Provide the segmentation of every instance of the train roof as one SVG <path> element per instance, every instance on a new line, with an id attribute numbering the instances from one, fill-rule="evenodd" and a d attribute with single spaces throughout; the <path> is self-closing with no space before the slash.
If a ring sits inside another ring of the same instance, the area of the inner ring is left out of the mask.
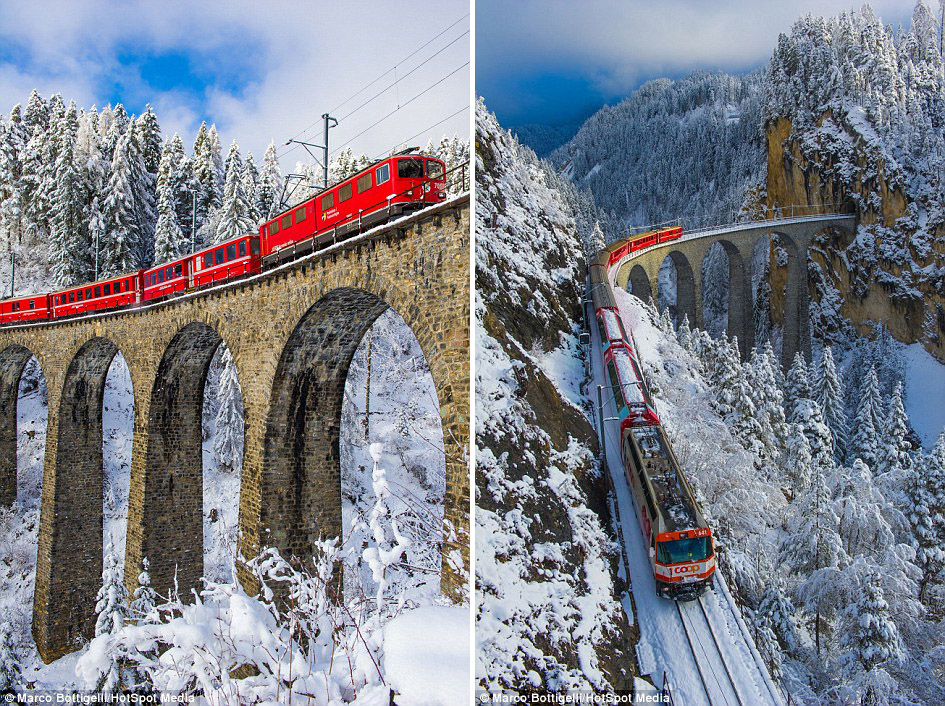
<path id="1" fill-rule="evenodd" d="M 671 450 L 662 429 L 658 426 L 632 427 L 631 433 L 641 459 L 643 472 L 648 482 L 658 512 L 656 533 L 676 532 L 708 526 L 695 501 L 693 494 L 679 467 L 678 462 Z"/>

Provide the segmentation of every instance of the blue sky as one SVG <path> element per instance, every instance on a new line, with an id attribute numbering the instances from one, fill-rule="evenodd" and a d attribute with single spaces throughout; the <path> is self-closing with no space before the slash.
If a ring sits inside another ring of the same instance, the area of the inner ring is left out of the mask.
<path id="1" fill-rule="evenodd" d="M 470 24 L 468 0 L 442 0 L 434 5 L 417 0 L 283 1 L 233 0 L 52 0 L 0 3 L 0 113 L 6 114 L 16 102 L 25 103 L 34 87 L 47 98 L 54 91 L 81 107 L 121 102 L 130 113 L 140 113 L 148 103 L 153 104 L 166 138 L 178 131 L 190 145 L 201 121 L 218 124 L 225 150 L 232 138 L 259 159 L 271 139 L 279 145 L 294 136 L 313 142 L 321 141 L 320 115 L 327 111 L 344 118 L 331 134 L 332 148 L 350 140 L 353 150 L 375 156 L 408 139 L 412 145 L 469 130 L 469 78 Z M 305 152 L 286 148 L 282 167 L 289 170 Z M 452 24 L 450 30 L 411 57 L 407 56 Z M 376 79 L 369 89 L 346 102 L 354 93 Z M 436 52 L 440 53 L 422 67 L 417 66 Z M 350 112 L 371 97 L 367 105 Z"/>
<path id="2" fill-rule="evenodd" d="M 770 56 L 780 32 L 788 32 L 794 20 L 805 13 L 833 15 L 861 4 L 848 0 L 728 0 L 708 2 L 701 0 L 588 0 L 578 3 L 555 0 L 476 0 L 476 89 L 504 125 L 534 123 L 557 125 L 585 116 L 606 103 L 615 103 L 647 80 L 663 77 L 679 78 L 699 69 L 742 73 L 762 65 Z M 915 0 L 873 0 L 874 11 L 890 25 L 908 24 Z"/>

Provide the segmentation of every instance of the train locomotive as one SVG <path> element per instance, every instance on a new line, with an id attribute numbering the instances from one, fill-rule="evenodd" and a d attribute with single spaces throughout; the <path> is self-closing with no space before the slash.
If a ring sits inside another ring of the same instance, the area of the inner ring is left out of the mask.
<path id="1" fill-rule="evenodd" d="M 417 153 L 417 148 L 411 148 L 378 161 L 264 222 L 257 232 L 244 234 L 172 261 L 146 269 L 49 293 L 15 297 L 0 301 L 0 326 L 66 318 L 148 304 L 255 274 L 354 236 L 368 228 L 445 200 L 447 172 L 441 160 Z"/>
<path id="2" fill-rule="evenodd" d="M 697 599 L 710 583 L 716 568 L 716 558 L 712 534 L 675 456 L 660 421 L 640 366 L 632 334 L 626 331 L 620 318 L 608 275 L 609 265 L 625 256 L 625 251 L 614 258 L 614 252 L 628 250 L 629 242 L 616 247 L 603 250 L 589 268 L 591 295 L 605 369 L 605 376 L 612 392 L 620 429 L 620 447 L 621 463 L 633 496 L 638 522 L 647 543 L 658 596 L 679 600 Z M 660 231 L 641 236 L 650 246 L 659 242 Z M 668 239 L 678 238 L 682 232 L 672 228 Z"/>

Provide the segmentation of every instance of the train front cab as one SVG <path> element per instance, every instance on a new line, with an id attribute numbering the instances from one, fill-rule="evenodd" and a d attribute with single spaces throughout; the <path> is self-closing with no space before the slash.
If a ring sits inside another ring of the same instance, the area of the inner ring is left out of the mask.
<path id="1" fill-rule="evenodd" d="M 654 569 L 657 592 L 659 596 L 677 600 L 694 600 L 703 594 L 711 581 L 716 567 L 716 559 L 711 531 L 707 528 L 698 528 L 679 532 L 669 532 L 656 535 L 651 550 L 651 557 Z"/>

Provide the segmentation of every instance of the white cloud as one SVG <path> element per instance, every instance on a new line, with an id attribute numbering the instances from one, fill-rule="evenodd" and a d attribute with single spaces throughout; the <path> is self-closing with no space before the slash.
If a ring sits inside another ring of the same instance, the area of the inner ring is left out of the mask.
<path id="1" fill-rule="evenodd" d="M 16 66 L 0 65 L 0 110 L 6 112 L 15 102 L 24 102 L 34 86 L 45 95 L 55 91 L 83 106 L 106 103 L 115 76 L 131 100 L 151 100 L 166 136 L 178 131 L 190 143 L 201 119 L 217 123 L 225 148 L 233 138 L 259 159 L 271 138 L 278 144 L 302 130 L 468 11 L 467 0 L 379 2 L 277 2 L 168 0 L 160 3 L 144 1 L 61 0 L 42 3 L 7 3 L 0 19 L 0 34 L 16 38 L 28 47 L 30 60 Z M 130 49 L 151 52 L 194 50 L 221 65 L 195 67 L 214 70 L 252 62 L 255 78 L 236 95 L 212 86 L 198 102 L 184 90 L 157 91 L 141 83 L 140 76 L 119 64 L 118 53 Z M 351 147 L 373 156 L 469 103 L 469 71 L 468 67 L 360 137 Z M 331 131 L 332 145 L 341 144 L 390 111 L 411 97 L 469 59 L 468 36 Z M 468 19 L 399 68 L 400 75 L 470 26 Z M 469 133 L 467 111 L 421 137 L 423 141 L 447 132 Z M 301 138 L 320 143 L 321 130 L 313 130 Z M 301 149 L 284 159 L 284 166 L 293 165 Z M 378 90 L 393 81 L 393 73 L 377 85 Z M 198 114 L 200 104 L 206 105 L 206 115 Z M 342 116 L 355 102 L 338 110 Z"/>
<path id="2" fill-rule="evenodd" d="M 580 3 L 543 0 L 521 0 L 513 4 L 499 0 L 477 0 L 477 73 L 491 81 L 511 68 L 518 75 L 563 70 L 590 76 L 596 88 L 606 95 L 626 94 L 643 79 L 705 68 L 739 70 L 762 64 L 772 54 L 779 32 L 788 32 L 796 19 L 804 14 L 833 15 L 860 5 L 856 0 L 729 0 L 722 2 L 687 0 L 640 1 L 588 0 Z M 874 0 L 872 4 L 877 14 L 889 23 L 908 22 L 914 0 Z"/>

